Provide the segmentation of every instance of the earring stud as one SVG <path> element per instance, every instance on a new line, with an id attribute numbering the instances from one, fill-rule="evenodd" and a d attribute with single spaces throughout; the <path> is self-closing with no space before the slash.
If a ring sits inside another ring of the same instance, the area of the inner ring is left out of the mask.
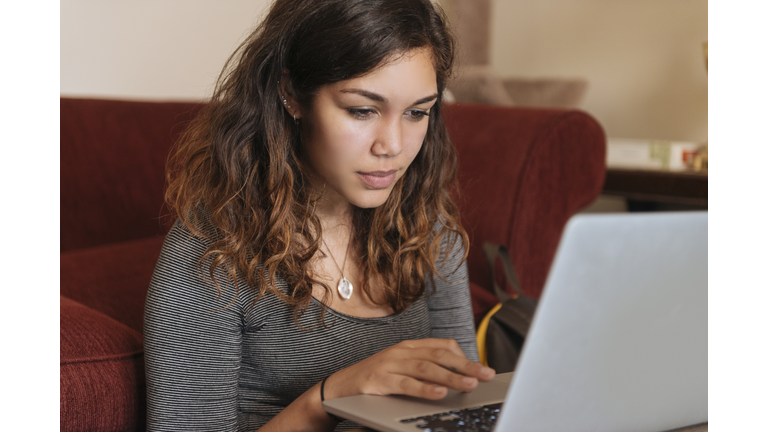
<path id="1" fill-rule="evenodd" d="M 281 101 L 284 106 L 288 109 L 290 110 L 291 109 L 291 105 L 288 102 L 284 95 L 280 95 Z"/>
<path id="2" fill-rule="evenodd" d="M 291 111 L 292 109 L 291 105 L 288 102 L 285 96 L 281 94 L 280 97 L 281 101 L 283 105 L 287 110 Z M 299 123 L 299 119 L 296 116 L 295 111 L 292 115 L 292 116 L 296 125 L 300 124 Z M 280 80 L 278 80 L 278 85 L 280 84 Z"/>

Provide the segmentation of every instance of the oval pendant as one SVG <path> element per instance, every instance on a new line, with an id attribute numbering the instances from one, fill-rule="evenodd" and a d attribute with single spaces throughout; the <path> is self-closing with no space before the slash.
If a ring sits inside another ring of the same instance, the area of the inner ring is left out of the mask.
<path id="1" fill-rule="evenodd" d="M 342 298 L 347 299 L 351 297 L 353 291 L 353 287 L 349 280 L 343 277 L 338 284 L 337 288 L 339 293 Z"/>

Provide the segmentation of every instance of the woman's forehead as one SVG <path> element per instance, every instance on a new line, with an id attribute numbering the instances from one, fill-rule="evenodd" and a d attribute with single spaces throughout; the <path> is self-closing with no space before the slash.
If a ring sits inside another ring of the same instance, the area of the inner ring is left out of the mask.
<path id="1" fill-rule="evenodd" d="M 340 81 L 329 86 L 329 90 L 342 93 L 355 94 L 382 102 L 386 102 L 392 97 L 400 95 L 418 99 L 429 96 L 437 92 L 436 74 L 431 50 L 425 49 L 415 49 L 405 53 L 391 58 L 380 66 L 367 74 L 347 80 Z"/>

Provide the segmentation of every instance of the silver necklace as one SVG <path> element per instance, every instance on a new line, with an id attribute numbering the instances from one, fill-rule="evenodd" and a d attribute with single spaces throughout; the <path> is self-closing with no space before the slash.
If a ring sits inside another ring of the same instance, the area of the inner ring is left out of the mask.
<path id="1" fill-rule="evenodd" d="M 353 291 L 353 286 L 349 280 L 345 278 L 343 270 L 345 266 L 349 248 L 351 243 L 351 235 L 350 235 L 347 248 L 345 252 L 344 261 L 342 267 L 339 267 L 328 246 L 326 242 L 322 238 L 322 240 L 328 251 L 331 258 L 336 266 L 339 270 L 341 274 L 341 279 L 337 285 L 337 289 L 340 295 L 344 299 L 350 299 Z"/>

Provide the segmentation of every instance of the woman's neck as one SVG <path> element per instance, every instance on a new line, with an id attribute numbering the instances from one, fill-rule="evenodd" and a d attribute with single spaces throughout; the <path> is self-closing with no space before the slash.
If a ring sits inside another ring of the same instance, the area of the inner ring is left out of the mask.
<path id="1" fill-rule="evenodd" d="M 342 226 L 351 226 L 353 207 L 349 202 L 340 195 L 334 191 L 329 189 L 325 189 L 322 194 L 315 207 L 315 215 L 319 218 L 324 233 L 333 231 Z"/>
<path id="2" fill-rule="evenodd" d="M 324 238 L 341 236 L 346 237 L 349 235 L 349 228 L 351 228 L 351 208 L 337 212 L 327 213 L 317 211 L 316 214 L 320 220 L 322 231 L 322 235 Z"/>

